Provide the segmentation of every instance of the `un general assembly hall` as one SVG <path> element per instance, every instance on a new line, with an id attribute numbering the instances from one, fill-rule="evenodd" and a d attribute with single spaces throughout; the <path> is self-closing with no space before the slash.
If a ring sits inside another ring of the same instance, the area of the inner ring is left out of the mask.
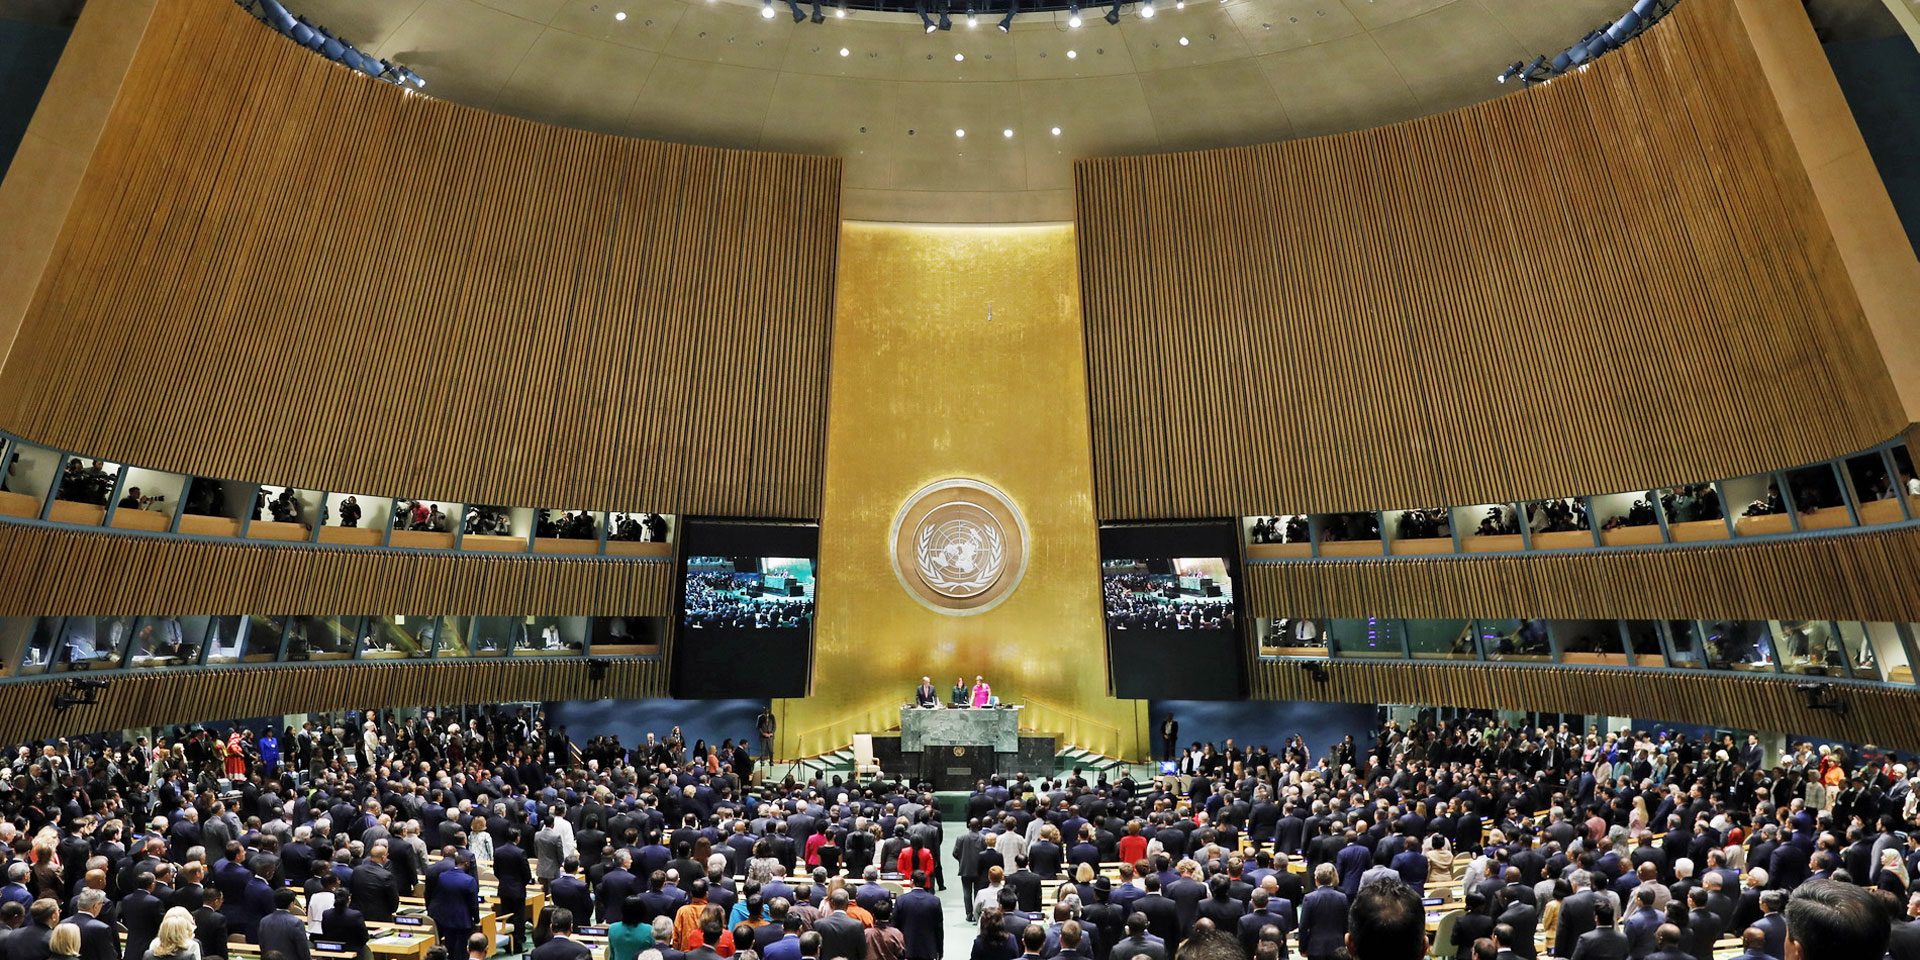
<path id="1" fill-rule="evenodd" d="M 1920 3 L 1915 0 L 0 0 L 0 960 L 1920 960 Z"/>

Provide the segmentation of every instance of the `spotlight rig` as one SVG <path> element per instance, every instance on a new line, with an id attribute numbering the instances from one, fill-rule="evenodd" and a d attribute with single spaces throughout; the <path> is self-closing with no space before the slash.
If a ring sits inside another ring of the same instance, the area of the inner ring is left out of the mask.
<path id="1" fill-rule="evenodd" d="M 1820 711 L 1833 711 L 1837 716 L 1845 717 L 1849 711 L 1849 702 L 1835 692 L 1832 683 L 1798 683 L 1793 686 L 1804 696 L 1806 709 Z"/>

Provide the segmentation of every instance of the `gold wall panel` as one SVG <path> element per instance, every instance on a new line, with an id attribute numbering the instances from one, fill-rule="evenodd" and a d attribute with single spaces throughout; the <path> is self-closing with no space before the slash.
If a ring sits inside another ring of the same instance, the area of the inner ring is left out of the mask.
<path id="1" fill-rule="evenodd" d="M 1246 564 L 1250 615 L 1258 617 L 1503 617 L 1658 619 L 1809 619 L 1920 621 L 1920 527 L 1901 528 L 1781 541 L 1492 557 L 1450 557 L 1341 561 L 1294 561 Z"/>
<path id="2" fill-rule="evenodd" d="M 1136 704 L 1108 697 L 1086 414 L 1086 392 L 1072 230 L 1064 226 L 989 228 L 847 224 L 841 230 L 823 511 L 812 696 L 779 702 L 782 756 L 812 755 L 847 745 L 854 734 L 898 727 L 898 708 L 925 674 L 945 693 L 956 676 L 984 675 L 1004 701 L 1028 704 L 1022 724 L 1109 755 L 1136 755 L 1141 739 Z M 916 602 L 894 575 L 889 531 L 902 502 L 933 482 L 958 477 L 988 483 L 1008 496 L 1026 519 L 1030 547 L 1024 580 L 998 607 L 970 616 L 943 615 Z"/>
<path id="3" fill-rule="evenodd" d="M 1549 84 L 1441 115 L 1337 136 L 1190 153 L 1081 160 L 1075 170 L 1098 506 L 1102 518 L 1194 517 L 1406 508 L 1640 490 L 1794 466 L 1866 448 L 1909 424 L 1760 63 L 1730 0 L 1689 0 L 1633 43 Z"/>
<path id="4" fill-rule="evenodd" d="M 551 559 L 450 552 L 346 550 L 277 543 L 228 543 L 67 530 L 0 522 L 0 616 L 215 614 L 324 615 L 405 614 L 603 616 L 669 616 L 677 583 L 673 563 L 590 559 Z"/>
<path id="5" fill-rule="evenodd" d="M 229 0 L 168 0 L 156 9 L 0 377 L 0 428 L 56 447 L 160 469 L 344 492 L 468 503 L 783 517 L 817 516 L 841 160 L 668 144 L 555 128 L 419 96 L 330 62 L 274 32 Z"/>
<path id="6" fill-rule="evenodd" d="M 586 659 L 516 658 L 509 660 L 143 670 L 112 676 L 96 703 L 54 712 L 51 701 L 66 688 L 66 678 L 9 683 L 0 704 L 0 739 L 10 742 L 212 720 L 366 708 L 659 697 L 667 694 L 667 671 L 664 659 L 605 659 L 605 677 L 594 680 Z"/>
<path id="7" fill-rule="evenodd" d="M 1320 684 L 1296 661 L 1257 660 L 1251 683 L 1254 699 L 1389 704 L 1413 704 L 1636 717 L 1753 730 L 1789 730 L 1797 734 L 1909 750 L 1920 749 L 1920 688 L 1836 683 L 1833 690 L 1850 702 L 1847 716 L 1807 709 L 1796 684 L 1813 678 L 1674 671 L 1653 677 L 1638 671 L 1589 667 L 1335 661 L 1325 664 L 1328 680 Z"/>

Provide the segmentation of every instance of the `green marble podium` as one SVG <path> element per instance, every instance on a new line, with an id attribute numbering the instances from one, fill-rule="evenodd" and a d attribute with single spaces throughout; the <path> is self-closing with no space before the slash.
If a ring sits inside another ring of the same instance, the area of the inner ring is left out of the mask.
<path id="1" fill-rule="evenodd" d="M 922 708 L 905 705 L 901 710 L 901 753 L 920 753 L 930 747 L 971 746 L 990 746 L 996 753 L 1011 756 L 1019 751 L 1019 706 L 1003 706 L 996 708 Z"/>

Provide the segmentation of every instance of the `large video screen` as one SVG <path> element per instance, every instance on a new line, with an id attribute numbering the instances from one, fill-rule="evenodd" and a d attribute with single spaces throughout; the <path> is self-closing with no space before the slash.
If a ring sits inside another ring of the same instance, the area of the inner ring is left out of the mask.
<path id="1" fill-rule="evenodd" d="M 1233 700 L 1245 696 L 1247 651 L 1243 637 L 1237 579 L 1239 568 L 1237 533 L 1230 521 L 1186 521 L 1114 525 L 1101 527 L 1101 578 L 1111 684 L 1116 697 Z"/>
<path id="2" fill-rule="evenodd" d="M 684 516 L 679 529 L 681 584 L 673 621 L 672 676 L 668 692 L 677 698 L 805 697 L 810 685 L 812 630 L 816 609 L 818 526 L 807 522 L 756 521 Z"/>
<path id="3" fill-rule="evenodd" d="M 1234 584 L 1225 558 L 1135 559 L 1102 560 L 1102 582 L 1105 613 L 1108 627 L 1115 630 L 1158 630 L 1233 629 L 1235 625 Z"/>
<path id="4" fill-rule="evenodd" d="M 683 621 L 689 629 L 754 629 L 803 628 L 812 618 L 814 610 L 814 572 L 811 558 L 763 557 L 689 557 L 686 563 Z"/>

